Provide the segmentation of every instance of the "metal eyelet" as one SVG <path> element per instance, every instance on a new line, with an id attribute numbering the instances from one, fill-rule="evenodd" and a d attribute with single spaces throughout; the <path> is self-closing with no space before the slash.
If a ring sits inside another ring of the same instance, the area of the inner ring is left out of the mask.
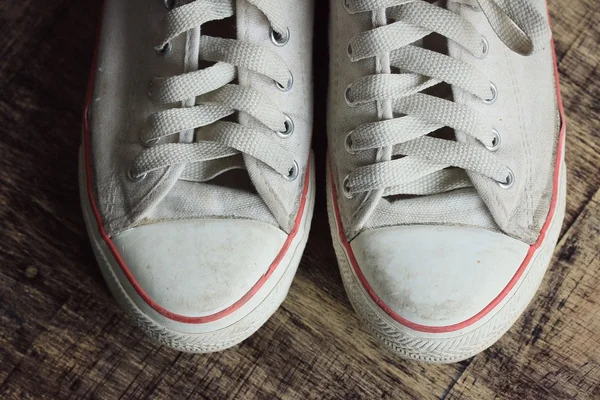
<path id="1" fill-rule="evenodd" d="M 285 179 L 289 181 L 294 181 L 298 178 L 299 174 L 299 166 L 297 162 L 295 160 L 294 163 L 288 172 L 288 175 L 285 176 Z"/>
<path id="2" fill-rule="evenodd" d="M 284 34 L 277 32 L 272 28 L 270 30 L 270 37 L 273 44 L 279 47 L 285 46 L 289 41 L 291 36 L 289 28 L 286 28 L 286 30 Z"/>
<path id="3" fill-rule="evenodd" d="M 153 94 L 152 91 L 154 83 L 154 81 L 155 80 L 151 79 L 148 85 L 148 89 L 147 94 L 150 99 L 152 99 Z"/>
<path id="4" fill-rule="evenodd" d="M 161 138 L 156 138 L 149 140 L 145 140 L 141 137 L 140 136 L 140 141 L 144 147 L 150 148 L 156 145 L 160 142 Z"/>
<path id="5" fill-rule="evenodd" d="M 285 131 L 276 131 L 277 135 L 280 137 L 285 139 L 290 137 L 293 133 L 295 129 L 295 125 L 292 119 L 287 115 L 286 116 L 286 121 L 284 122 L 285 126 Z"/>
<path id="6" fill-rule="evenodd" d="M 487 99 L 482 99 L 483 103 L 490 105 L 494 104 L 497 101 L 498 97 L 498 90 L 496 86 L 492 81 L 490 84 L 490 88 L 492 93 L 492 97 Z"/>
<path id="7" fill-rule="evenodd" d="M 497 182 L 499 186 L 503 189 L 509 189 L 513 187 L 515 182 L 515 176 L 513 172 L 510 168 L 506 168 L 508 169 L 508 175 L 505 182 Z"/>
<path id="8" fill-rule="evenodd" d="M 345 148 L 347 153 L 352 154 L 352 155 L 357 154 L 357 151 L 352 150 L 352 146 L 353 144 L 351 136 L 354 131 L 350 131 L 346 136 L 345 141 Z"/>
<path id="9" fill-rule="evenodd" d="M 356 104 L 351 101 L 350 98 L 350 91 L 352 87 L 352 84 L 351 84 L 346 87 L 346 89 L 344 95 L 345 100 L 348 106 L 352 108 L 356 106 Z"/>
<path id="10" fill-rule="evenodd" d="M 492 130 L 494 137 L 492 140 L 492 144 L 490 146 L 486 145 L 485 147 L 490 151 L 494 152 L 498 150 L 500 148 L 501 142 L 501 136 L 499 132 L 495 129 Z"/>
<path id="11" fill-rule="evenodd" d="M 172 45 L 171 42 L 167 42 L 166 44 L 161 47 L 155 47 L 155 50 L 159 56 L 164 56 L 168 54 L 171 50 L 172 49 Z"/>
<path id="12" fill-rule="evenodd" d="M 164 0 L 163 3 L 166 9 L 171 10 L 178 6 L 178 0 Z"/>
<path id="13" fill-rule="evenodd" d="M 276 86 L 279 90 L 283 92 L 287 92 L 291 90 L 294 84 L 294 79 L 293 75 L 291 71 L 289 71 L 290 77 L 288 81 L 286 86 L 281 85 L 279 82 L 275 81 L 274 81 Z"/>
<path id="14" fill-rule="evenodd" d="M 349 0 L 343 0 L 343 5 L 345 9 L 348 13 L 352 13 L 351 9 L 350 8 Z"/>
<path id="15" fill-rule="evenodd" d="M 489 53 L 489 47 L 490 49 L 489 43 L 486 37 L 484 35 L 482 38 L 482 53 L 478 54 L 472 54 L 478 59 L 482 59 L 486 58 Z"/>
<path id="16" fill-rule="evenodd" d="M 130 180 L 134 182 L 138 182 L 146 178 L 147 177 L 147 173 L 143 174 L 139 176 L 135 176 L 133 173 L 132 169 L 131 167 L 128 171 L 127 175 Z"/>
<path id="17" fill-rule="evenodd" d="M 351 199 L 355 196 L 354 195 L 350 193 L 350 188 L 348 187 L 349 175 L 346 175 L 346 176 L 343 181 L 342 186 L 342 191 L 344 195 L 347 199 Z"/>

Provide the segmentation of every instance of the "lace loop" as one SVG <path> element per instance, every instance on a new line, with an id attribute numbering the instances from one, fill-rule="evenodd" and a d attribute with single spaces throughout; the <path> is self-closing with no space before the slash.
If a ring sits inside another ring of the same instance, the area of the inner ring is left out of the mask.
<path id="1" fill-rule="evenodd" d="M 500 95 L 496 86 L 477 68 L 466 62 L 414 45 L 433 32 L 440 34 L 462 46 L 477 58 L 484 58 L 489 50 L 489 42 L 467 19 L 437 4 L 421 0 L 346 0 L 344 4 L 349 13 L 372 12 L 386 8 L 391 23 L 357 35 L 349 44 L 349 58 L 355 62 L 389 53 L 390 66 L 399 69 L 401 73 L 364 76 L 349 85 L 345 93 L 348 106 L 373 108 L 375 114 L 378 101 L 389 101 L 395 118 L 363 125 L 346 134 L 345 145 L 348 153 L 391 147 L 390 159 L 356 168 L 344 179 L 344 190 L 349 198 L 361 192 L 380 191 L 386 196 L 401 194 L 428 195 L 473 186 L 465 171 L 473 172 L 494 180 L 505 189 L 511 188 L 515 181 L 514 173 L 500 162 L 494 154 L 500 147 L 501 140 L 498 132 L 485 117 L 466 106 L 421 92 L 443 81 L 475 96 L 487 104 L 493 104 Z M 526 0 L 459 0 L 482 11 L 498 36 L 510 49 L 522 55 L 528 55 L 540 50 L 550 42 L 550 31 L 547 20 Z M 443 127 L 450 127 L 467 139 L 461 142 L 426 136 Z"/>
<path id="2" fill-rule="evenodd" d="M 547 45 L 551 35 L 550 29 L 547 18 L 543 15 L 528 1 L 500 0 L 477 0 L 480 6 L 499 38 L 513 51 L 524 56 L 531 55 Z"/>
<path id="3" fill-rule="evenodd" d="M 285 179 L 298 175 L 297 164 L 291 151 L 285 148 L 279 138 L 291 135 L 293 124 L 288 116 L 284 114 L 270 96 L 251 87 L 243 87 L 232 83 L 237 77 L 237 68 L 241 67 L 271 79 L 279 86 L 291 89 L 290 79 L 291 73 L 282 59 L 270 49 L 237 40 L 205 36 L 201 36 L 199 43 L 202 60 L 217 62 L 210 67 L 176 76 L 153 79 L 149 92 L 152 99 L 159 103 L 170 104 L 197 99 L 194 107 L 169 109 L 150 116 L 141 137 L 141 142 L 151 145 L 136 157 L 129 174 L 134 181 L 154 171 L 177 165 L 185 165 L 181 179 L 203 182 L 231 169 L 242 167 L 241 155 L 250 156 L 276 171 Z M 174 38 L 207 22 L 227 18 L 234 14 L 233 2 L 229 0 L 197 0 L 173 9 L 164 18 L 159 35 L 157 50 L 170 46 Z M 278 32 L 288 32 L 278 0 L 248 0 L 266 15 L 273 29 Z M 194 143 L 174 143 L 158 144 L 161 138 L 201 128 L 201 140 Z M 221 120 L 239 111 L 253 117 L 259 124 L 252 128 Z M 289 174 L 295 167 L 297 173 Z"/>

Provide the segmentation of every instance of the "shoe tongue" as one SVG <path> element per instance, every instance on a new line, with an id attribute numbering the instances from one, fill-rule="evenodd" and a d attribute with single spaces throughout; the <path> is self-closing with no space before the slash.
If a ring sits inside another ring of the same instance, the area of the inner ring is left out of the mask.
<path id="1" fill-rule="evenodd" d="M 441 54 L 448 55 L 448 39 L 441 35 L 436 33 L 432 33 L 420 41 L 413 43 L 413 45 L 419 47 L 436 52 Z M 451 101 L 453 101 L 453 93 L 452 86 L 444 82 L 443 82 L 426 89 L 421 93 Z M 456 141 L 456 135 L 454 129 L 448 127 L 444 127 L 428 134 L 428 136 L 446 140 Z M 408 199 L 417 199 L 420 197 L 428 197 L 426 196 L 400 195 L 393 195 L 387 197 L 388 200 L 393 201 Z M 391 73 L 403 73 L 408 71 L 403 71 L 392 68 Z M 432 3 L 435 1 L 430 1 L 428 2 Z"/>
<path id="2" fill-rule="evenodd" d="M 293 213 L 287 203 L 282 202 L 281 198 L 295 198 L 297 189 L 290 186 L 280 187 L 280 175 L 260 161 L 244 154 L 216 161 L 221 165 L 214 164 L 218 172 L 212 180 L 197 184 L 210 187 L 215 191 L 234 191 L 240 196 L 249 198 L 244 204 L 254 204 L 243 211 L 251 210 L 244 217 L 258 219 L 284 227 L 290 225 L 289 216 Z M 263 12 L 246 0 L 231 0 L 234 4 L 235 12 L 233 16 L 225 19 L 205 23 L 201 28 L 200 35 L 230 39 L 234 39 L 260 46 L 264 46 L 265 38 L 269 38 L 269 22 Z M 257 89 L 274 87 L 270 79 L 243 68 L 238 68 L 237 79 L 230 83 Z M 236 112 L 223 120 L 239 123 L 248 127 L 263 129 L 264 126 L 248 114 Z M 203 61 L 200 51 L 198 69 L 204 69 L 215 63 Z M 202 139 L 203 130 L 196 130 L 196 139 Z"/>
<path id="3" fill-rule="evenodd" d="M 193 179 L 187 179 L 185 170 L 178 180 L 174 181 L 171 187 L 165 188 L 164 196 L 159 207 L 150 210 L 146 216 L 148 220 L 166 220 L 188 218 L 237 218 L 261 221 L 273 225 L 278 225 L 272 214 L 265 203 L 259 195 L 244 167 L 243 155 L 236 156 L 211 162 L 214 172 L 213 178 L 209 180 L 200 182 Z M 203 60 L 199 43 L 199 35 L 232 39 L 237 39 L 238 23 L 237 13 L 225 19 L 208 22 L 187 37 L 187 60 L 184 73 L 207 68 L 216 63 Z M 185 142 L 203 139 L 204 129 L 195 129 L 193 136 L 191 131 L 180 135 L 180 141 Z M 235 123 L 239 120 L 237 113 L 224 119 Z M 181 6 L 196 0 L 178 0 L 176 5 Z M 193 106 L 193 102 L 183 105 L 188 107 Z M 201 102 L 201 98 L 197 98 L 196 103 Z M 234 80 L 231 84 L 238 84 Z"/>
<path id="4" fill-rule="evenodd" d="M 220 20 L 214 21 L 210 21 L 202 25 L 201 30 L 202 35 L 224 38 L 235 39 L 237 38 L 237 21 L 235 13 L 233 16 Z"/>
<path id="5" fill-rule="evenodd" d="M 265 184 L 263 178 L 265 166 L 261 163 L 250 157 L 243 155 L 239 155 L 218 161 L 224 164 L 221 173 L 207 183 L 217 186 L 239 189 L 249 193 L 263 195 L 268 188 L 264 188 Z M 251 43 L 254 39 L 247 32 L 257 25 L 263 23 L 264 15 L 255 8 L 247 5 L 240 5 L 240 1 L 236 1 L 237 9 L 241 11 L 228 18 L 216 21 L 211 21 L 203 25 L 201 29 L 201 35 L 231 39 L 239 39 Z M 252 127 L 256 122 L 249 116 L 237 112 L 222 120 L 241 123 Z M 232 84 L 250 85 L 252 80 L 252 74 L 248 71 L 238 71 L 238 78 Z M 200 53 L 199 69 L 210 67 L 216 63 L 203 61 Z M 198 130 L 196 138 L 202 138 L 202 130 Z M 246 32 L 245 35 L 238 35 L 238 32 Z"/>
<path id="6" fill-rule="evenodd" d="M 225 187 L 235 189 L 239 189 L 251 193 L 256 193 L 249 178 L 247 171 L 240 169 L 243 165 L 242 155 L 238 155 L 226 159 L 216 160 L 212 163 L 215 165 L 215 177 L 206 182 L 217 187 Z M 231 39 L 237 39 L 237 29 L 238 23 L 236 13 L 234 15 L 224 19 L 214 21 L 210 21 L 202 25 L 200 35 L 207 36 Z M 201 51 L 199 55 L 198 69 L 204 69 L 214 65 L 214 62 L 203 60 Z M 239 122 L 238 114 L 235 113 L 223 119 L 232 122 Z M 202 139 L 203 132 L 201 128 L 196 131 L 196 139 Z M 232 84 L 237 84 L 238 80 L 232 82 Z M 186 0 L 187 3 L 195 0 Z"/>
<path id="7" fill-rule="evenodd" d="M 429 224 L 462 225 L 477 226 L 485 229 L 494 230 L 498 228 L 488 209 L 478 194 L 475 188 L 471 187 L 428 196 L 393 196 L 387 197 L 385 202 L 381 202 L 373 215 L 373 227 L 389 225 L 389 219 L 392 214 L 397 224 Z M 436 33 L 433 33 L 414 45 L 443 54 L 453 56 L 457 51 L 457 45 L 443 36 Z M 424 91 L 423 93 L 451 101 L 456 101 L 457 90 L 447 83 L 440 83 Z M 446 140 L 452 140 L 465 141 L 464 135 L 458 134 L 451 128 L 443 128 L 427 135 Z M 440 5 L 452 10 L 457 7 L 456 2 L 471 4 L 472 0 L 450 0 L 441 2 Z M 436 1 L 428 1 L 432 4 Z"/>

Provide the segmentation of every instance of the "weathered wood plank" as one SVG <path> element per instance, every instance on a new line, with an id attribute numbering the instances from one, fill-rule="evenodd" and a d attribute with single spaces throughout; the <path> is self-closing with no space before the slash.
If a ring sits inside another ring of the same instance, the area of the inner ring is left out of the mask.
<path id="1" fill-rule="evenodd" d="M 54 27 L 56 22 L 51 16 L 59 10 L 64 0 L 28 1 L 9 1 L 0 2 L 0 24 L 3 33 L 0 38 L 0 59 L 12 61 L 0 63 L 0 89 L 4 86 L 11 78 L 31 61 L 30 57 L 33 53 L 32 51 L 40 45 L 39 39 Z"/>
<path id="2" fill-rule="evenodd" d="M 9 62 L 0 62 L 0 203 L 0 263 L 3 274 L 23 283 L 23 269 L 33 265 L 39 272 L 39 278 L 25 283 L 53 296 L 67 298 L 74 288 L 86 286 L 92 281 L 101 282 L 100 275 L 91 255 L 80 211 L 78 189 L 77 153 L 80 143 L 82 106 L 85 96 L 89 67 L 96 35 L 96 22 L 101 3 L 93 0 L 79 2 L 31 1 L 2 3 L 0 20 L 6 23 L 1 28 L 10 34 L 0 34 L 0 60 Z"/>
<path id="3" fill-rule="evenodd" d="M 18 364 L 35 338 L 46 329 L 46 324 L 58 310 L 62 300 L 53 298 L 40 292 L 29 286 L 21 284 L 12 279 L 7 277 L 0 273 L 0 384 L 4 382 Z M 25 279 L 31 280 L 37 278 L 37 272 L 34 267 L 27 269 Z"/>

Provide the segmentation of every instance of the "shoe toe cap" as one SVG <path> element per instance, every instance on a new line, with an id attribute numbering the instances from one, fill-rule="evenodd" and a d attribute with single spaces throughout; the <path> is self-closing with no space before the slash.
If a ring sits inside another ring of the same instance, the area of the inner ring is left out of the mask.
<path id="1" fill-rule="evenodd" d="M 478 314 L 498 297 L 518 271 L 530 248 L 527 244 L 501 234 L 477 228 L 434 226 L 401 227 L 381 228 L 364 232 L 352 241 L 351 246 L 360 270 L 369 288 L 385 305 L 390 310 L 402 319 L 416 325 L 432 327 L 442 327 L 464 323 Z"/>
<path id="2" fill-rule="evenodd" d="M 232 306 L 252 290 L 260 279 L 266 274 L 276 258 L 287 238 L 284 232 L 277 228 L 263 223 L 245 220 L 216 220 L 174 221 L 142 226 L 123 232 L 112 239 L 133 281 L 153 303 L 173 314 L 186 317 L 203 317 L 218 313 Z"/>

